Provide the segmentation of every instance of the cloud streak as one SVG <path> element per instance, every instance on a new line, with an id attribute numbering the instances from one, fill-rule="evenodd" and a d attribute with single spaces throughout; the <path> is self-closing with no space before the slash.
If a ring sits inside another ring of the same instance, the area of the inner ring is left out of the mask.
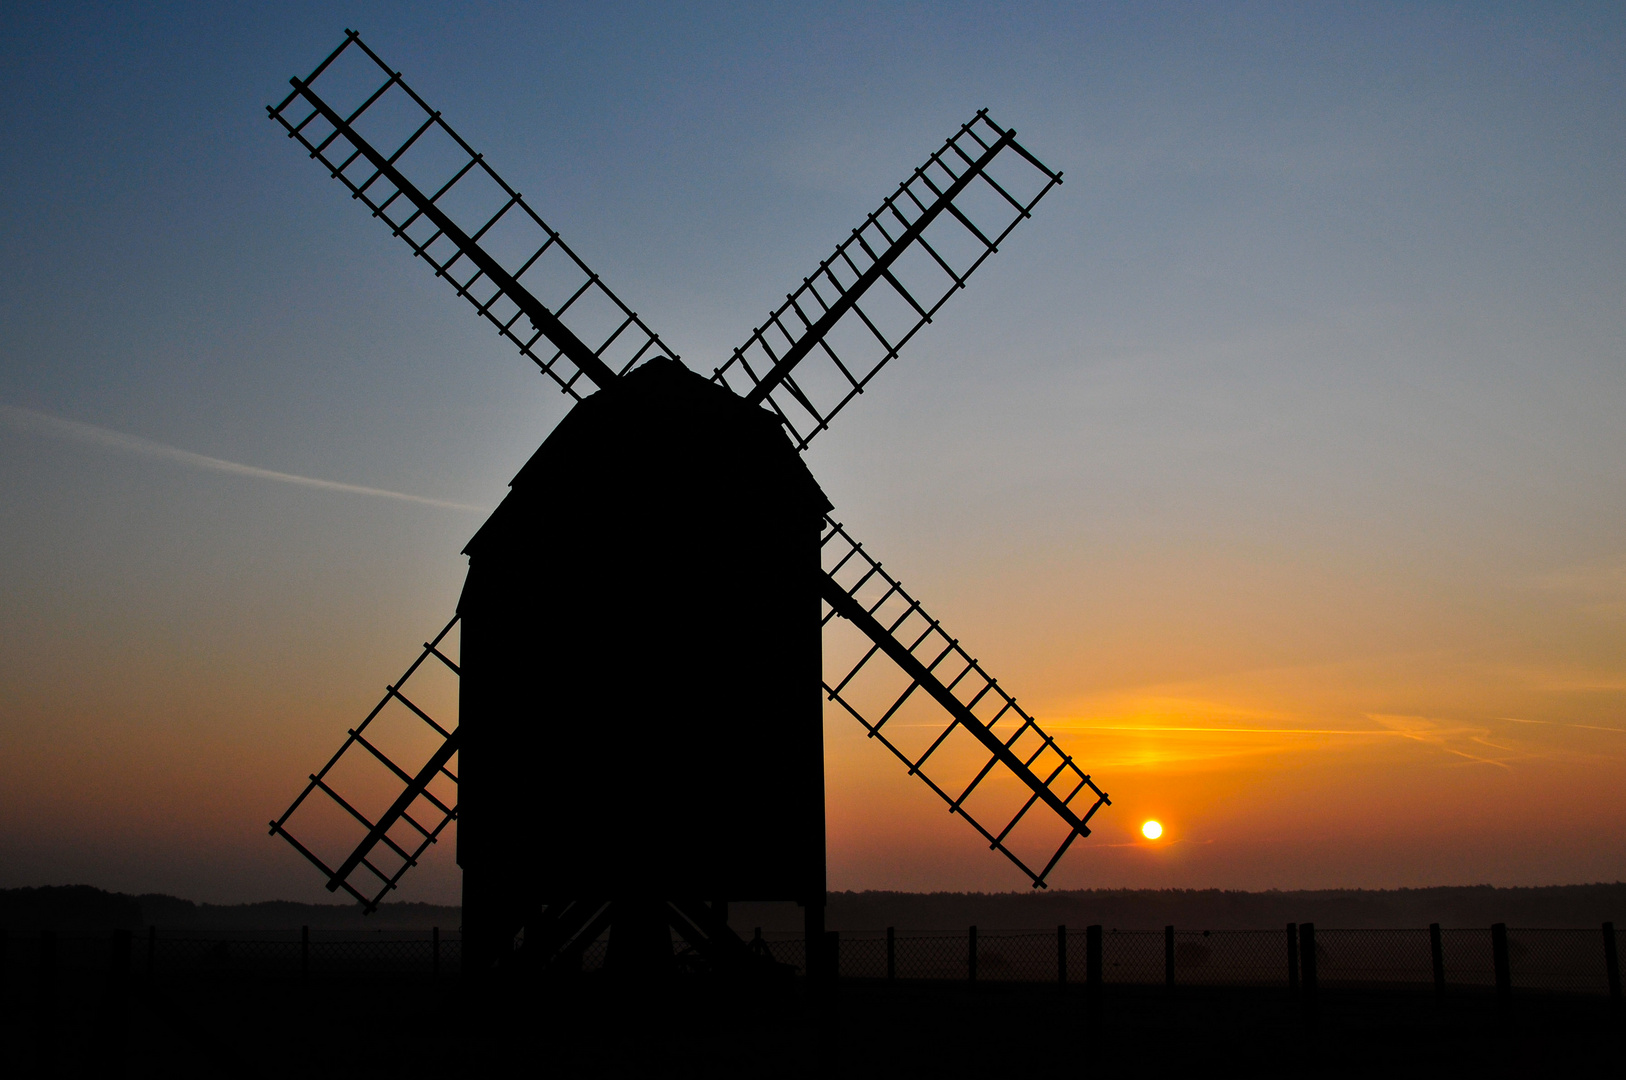
<path id="1" fill-rule="evenodd" d="M 147 439 L 33 410 L 0 403 L 0 419 L 23 431 L 94 445 L 118 452 L 162 460 L 199 470 L 271 481 L 321 490 L 401 501 L 446 510 L 477 512 L 486 509 L 478 506 L 383 489 L 291 474 L 200 454 Z"/>

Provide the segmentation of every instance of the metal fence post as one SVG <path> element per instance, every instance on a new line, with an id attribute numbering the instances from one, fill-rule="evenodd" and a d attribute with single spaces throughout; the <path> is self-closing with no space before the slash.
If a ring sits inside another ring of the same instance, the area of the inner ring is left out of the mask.
<path id="1" fill-rule="evenodd" d="M 1174 929 L 1173 925 L 1166 925 L 1165 930 L 1165 986 L 1172 989 L 1175 984 L 1175 946 Z"/>
<path id="2" fill-rule="evenodd" d="M 1317 1010 L 1317 964 L 1315 930 L 1314 923 L 1299 923 L 1299 945 L 1302 989 L 1304 997 L 1306 1018 L 1313 1020 Z"/>
<path id="3" fill-rule="evenodd" d="M 977 979 L 977 970 L 978 952 L 977 929 L 976 925 L 970 925 L 968 939 L 968 975 L 969 981 L 975 983 Z"/>
<path id="4" fill-rule="evenodd" d="M 7 932 L 4 928 L 0 928 L 0 1010 L 4 1010 L 9 1006 L 8 955 L 8 939 Z"/>
<path id="5" fill-rule="evenodd" d="M 1065 985 L 1068 981 L 1067 960 L 1067 932 L 1065 924 L 1058 924 L 1057 929 L 1057 975 L 1059 984 Z"/>
<path id="6" fill-rule="evenodd" d="M 888 981 L 895 981 L 896 973 L 895 928 L 889 925 L 886 930 L 886 977 Z"/>
<path id="7" fill-rule="evenodd" d="M 1443 951 L 1443 938 L 1440 923 L 1431 923 L 1429 928 L 1432 970 L 1435 993 L 1437 1003 L 1443 1003 L 1445 995 L 1445 975 Z"/>
<path id="8" fill-rule="evenodd" d="M 126 1002 L 131 965 L 132 935 L 129 930 L 120 928 L 113 931 L 109 956 L 108 980 L 103 1001 L 99 1036 L 102 1063 L 115 1073 L 121 1058 L 126 1034 Z"/>
<path id="9" fill-rule="evenodd" d="M 824 934 L 825 956 L 825 973 L 824 977 L 832 986 L 839 977 L 840 965 L 840 938 L 839 931 L 827 930 Z"/>
<path id="10" fill-rule="evenodd" d="M 149 926 L 147 945 L 147 951 L 146 974 L 149 985 L 155 977 L 155 966 L 158 929 L 155 924 Z"/>
<path id="11" fill-rule="evenodd" d="M 1086 982 L 1092 994 L 1098 995 L 1102 984 L 1103 964 L 1103 933 L 1101 924 L 1092 924 L 1086 928 Z"/>
<path id="12" fill-rule="evenodd" d="M 1606 920 L 1602 925 L 1607 983 L 1612 1004 L 1618 1011 L 1622 997 L 1622 992 L 1617 942 L 1614 923 Z"/>
<path id="13" fill-rule="evenodd" d="M 1506 923 L 1496 923 L 1491 926 L 1493 957 L 1497 998 L 1499 1008 L 1505 1011 L 1510 1006 L 1511 990 L 1511 976 L 1509 959 L 1507 929 Z"/>
<path id="14" fill-rule="evenodd" d="M 1296 994 L 1299 989 L 1299 963 L 1298 940 L 1298 927 L 1296 923 L 1290 922 L 1286 924 L 1287 944 L 1288 986 L 1290 993 Z"/>
<path id="15" fill-rule="evenodd" d="M 40 935 L 38 965 L 38 983 L 37 987 L 38 1003 L 42 1011 L 49 1011 L 54 1003 L 54 996 L 56 969 L 56 948 L 57 940 L 55 932 L 50 930 L 43 930 Z"/>
<path id="16" fill-rule="evenodd" d="M 438 981 L 440 974 L 440 931 L 438 925 L 431 928 L 432 964 L 432 979 Z"/>
<path id="17" fill-rule="evenodd" d="M 309 972 L 309 952 L 310 940 L 309 925 L 304 925 L 301 929 L 301 949 L 300 970 L 302 979 L 308 978 Z"/>
<path id="18" fill-rule="evenodd" d="M 115 994 L 122 991 L 130 973 L 132 936 L 128 929 L 114 929 L 111 946 L 109 970 L 109 990 Z"/>

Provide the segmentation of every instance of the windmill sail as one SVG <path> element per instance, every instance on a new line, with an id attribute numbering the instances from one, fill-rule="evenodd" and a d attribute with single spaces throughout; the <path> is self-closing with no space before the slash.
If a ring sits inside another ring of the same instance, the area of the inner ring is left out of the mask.
<path id="1" fill-rule="evenodd" d="M 826 655 L 838 673 L 826 676 L 824 691 L 899 759 L 987 840 L 1020 868 L 1038 889 L 1074 840 L 1089 833 L 1087 822 L 1109 799 L 1042 727 L 839 524 L 827 517 L 823 537 L 825 625 L 840 614 L 862 634 L 855 656 Z"/>
<path id="2" fill-rule="evenodd" d="M 1061 178 L 1015 142 L 1015 131 L 1002 128 L 982 110 L 963 126 L 868 217 L 715 373 L 713 379 L 753 401 L 764 402 L 781 417 L 798 449 L 803 449 L 870 380 L 933 316 Z"/>
<path id="3" fill-rule="evenodd" d="M 446 715 L 456 708 L 459 665 L 449 654 L 459 618 L 454 616 L 375 706 L 281 816 L 270 823 L 271 835 L 280 835 L 327 876 L 329 891 L 345 890 L 371 913 L 457 817 L 458 779 L 455 770 L 459 736 L 458 723 Z M 290 819 L 301 813 L 301 835 L 296 836 Z"/>
<path id="4" fill-rule="evenodd" d="M 583 374 L 599 387 L 655 354 L 677 358 L 498 174 L 351 30 L 345 41 L 305 79 L 292 79 L 293 92 L 267 112 L 340 182 L 524 354 L 578 399 L 593 388 L 580 386 Z"/>

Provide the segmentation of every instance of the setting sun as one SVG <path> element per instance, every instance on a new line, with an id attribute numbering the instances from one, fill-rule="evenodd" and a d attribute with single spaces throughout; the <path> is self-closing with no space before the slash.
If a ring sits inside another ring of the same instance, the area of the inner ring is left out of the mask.
<path id="1" fill-rule="evenodd" d="M 1161 837 L 1163 829 L 1160 823 L 1155 820 L 1149 820 L 1144 823 L 1141 830 L 1146 839 L 1155 840 Z"/>

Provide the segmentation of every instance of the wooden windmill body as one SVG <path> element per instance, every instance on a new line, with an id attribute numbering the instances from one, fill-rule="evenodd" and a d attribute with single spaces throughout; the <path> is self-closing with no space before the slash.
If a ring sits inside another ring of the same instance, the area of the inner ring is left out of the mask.
<path id="1" fill-rule="evenodd" d="M 464 941 L 524 924 L 531 909 L 602 897 L 623 903 L 730 899 L 810 901 L 825 892 L 819 542 L 828 502 L 771 415 L 671 361 L 655 360 L 575 407 L 514 479 L 511 492 L 467 546 L 471 567 L 458 609 L 462 624 L 458 860 L 464 872 Z M 540 844 L 546 857 L 516 860 L 515 854 Z"/>

